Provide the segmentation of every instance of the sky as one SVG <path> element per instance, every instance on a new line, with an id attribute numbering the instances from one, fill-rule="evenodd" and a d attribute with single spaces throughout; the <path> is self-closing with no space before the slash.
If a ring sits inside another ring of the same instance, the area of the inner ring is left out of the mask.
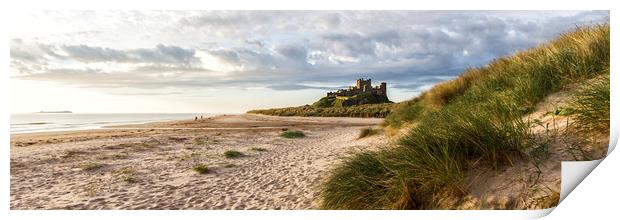
<path id="1" fill-rule="evenodd" d="M 609 11 L 33 11 L 16 14 L 11 20 L 10 35 L 10 112 L 15 113 L 64 110 L 89 113 L 240 113 L 251 109 L 296 106 L 310 104 L 324 96 L 326 92 L 353 85 L 358 78 L 372 78 L 373 83 L 386 82 L 388 86 L 388 97 L 393 101 L 403 101 L 414 97 L 439 82 L 454 78 L 466 68 L 480 67 L 495 59 L 535 46 L 579 26 L 609 22 Z"/>

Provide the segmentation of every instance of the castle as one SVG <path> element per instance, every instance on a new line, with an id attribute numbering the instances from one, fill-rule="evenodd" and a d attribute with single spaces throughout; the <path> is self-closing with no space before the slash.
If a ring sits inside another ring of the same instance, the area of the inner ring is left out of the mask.
<path id="1" fill-rule="evenodd" d="M 340 89 L 334 92 L 328 92 L 327 97 L 351 96 L 353 96 L 364 93 L 368 93 L 376 95 L 383 95 L 387 96 L 386 87 L 386 82 L 381 82 L 380 86 L 372 87 L 370 78 L 366 80 L 362 78 L 356 80 L 356 86 L 350 86 L 346 89 Z"/>

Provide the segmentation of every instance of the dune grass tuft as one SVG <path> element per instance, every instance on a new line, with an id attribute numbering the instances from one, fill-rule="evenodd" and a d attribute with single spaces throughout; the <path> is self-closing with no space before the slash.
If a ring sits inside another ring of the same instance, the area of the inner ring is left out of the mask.
<path id="1" fill-rule="evenodd" d="M 609 71 L 610 28 L 608 24 L 577 28 L 572 32 L 566 33 L 551 42 L 518 53 L 514 55 L 497 59 L 483 67 L 469 69 L 456 79 L 439 84 L 416 98 L 400 104 L 386 119 L 387 126 L 399 127 L 406 123 L 416 123 L 399 141 L 395 146 L 373 153 L 361 153 L 347 159 L 335 169 L 323 186 L 321 194 L 321 204 L 324 209 L 435 209 L 443 198 L 466 194 L 464 180 L 468 167 L 474 163 L 496 169 L 513 163 L 532 147 L 529 141 L 529 122 L 523 121 L 523 116 L 533 111 L 536 104 L 549 94 L 558 91 L 568 84 L 594 78 Z M 606 112 L 587 106 L 604 105 L 608 97 L 598 86 L 591 86 L 592 90 L 584 90 L 578 97 L 580 109 L 575 112 L 582 117 L 579 122 L 590 127 L 605 127 Z"/>
<path id="2" fill-rule="evenodd" d="M 267 151 L 267 149 L 258 147 L 254 147 L 250 148 L 250 150 L 255 151 L 262 152 Z"/>
<path id="3" fill-rule="evenodd" d="M 197 164 L 191 169 L 194 171 L 199 173 L 200 174 L 206 174 L 210 172 L 210 171 L 209 167 L 205 164 Z"/>
<path id="4" fill-rule="evenodd" d="M 99 163 L 89 162 L 81 164 L 80 163 L 79 168 L 80 168 L 84 171 L 94 171 L 99 169 L 103 167 L 104 165 Z"/>
<path id="5" fill-rule="evenodd" d="M 225 152 L 224 151 L 224 156 L 227 158 L 237 158 L 243 156 L 243 153 L 242 153 L 238 151 L 233 150 L 229 150 Z"/>
<path id="6" fill-rule="evenodd" d="M 306 136 L 302 131 L 283 131 L 280 136 L 286 138 L 302 138 Z"/>
<path id="7" fill-rule="evenodd" d="M 609 69 L 606 75 L 589 83 L 572 97 L 570 103 L 570 108 L 576 120 L 578 127 L 584 130 L 590 131 L 594 131 L 602 133 L 608 133 L 610 128 L 610 88 Z"/>
<path id="8" fill-rule="evenodd" d="M 371 127 L 366 127 L 368 128 L 362 128 L 360 131 L 360 133 L 358 137 L 359 139 L 375 135 L 379 133 L 380 131 L 381 130 Z"/>
<path id="9" fill-rule="evenodd" d="M 123 176 L 122 179 L 124 182 L 129 183 L 135 183 L 137 182 L 137 178 L 133 175 L 131 174 L 130 174 Z"/>

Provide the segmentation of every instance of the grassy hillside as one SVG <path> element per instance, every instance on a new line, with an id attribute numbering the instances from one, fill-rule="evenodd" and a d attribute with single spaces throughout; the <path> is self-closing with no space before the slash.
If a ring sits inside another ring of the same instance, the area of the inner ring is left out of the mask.
<path id="1" fill-rule="evenodd" d="M 378 151 L 361 153 L 347 159 L 335 169 L 323 186 L 322 197 L 322 207 L 326 209 L 429 209 L 438 208 L 441 200 L 452 197 L 459 198 L 467 194 L 467 187 L 464 183 L 467 170 L 473 163 L 495 169 L 510 166 L 515 160 L 529 157 L 528 153 L 538 146 L 528 131 L 532 124 L 522 117 L 534 111 L 535 105 L 548 95 L 561 89 L 567 85 L 601 77 L 608 80 L 587 87 L 575 96 L 571 111 L 585 129 L 596 130 L 604 133 L 609 124 L 609 79 L 609 57 L 610 35 L 609 24 L 579 28 L 572 32 L 563 34 L 551 42 L 494 61 L 483 67 L 468 69 L 456 79 L 444 82 L 415 98 L 397 105 L 386 118 L 387 126 L 398 127 L 408 123 L 416 124 L 399 141 L 397 145 Z"/>
<path id="2" fill-rule="evenodd" d="M 331 117 L 369 117 L 384 118 L 392 111 L 393 103 L 384 95 L 361 94 L 350 97 L 324 97 L 310 105 L 295 107 L 281 108 L 254 110 L 248 111 L 248 113 L 282 116 L 302 116 L 306 117 L 310 116 Z"/>
<path id="3" fill-rule="evenodd" d="M 249 113 L 282 116 L 302 116 L 307 117 L 311 116 L 330 117 L 371 117 L 382 118 L 387 116 L 391 111 L 394 104 L 390 103 L 386 103 L 382 104 L 374 104 L 360 105 L 345 107 L 317 107 L 309 105 L 296 107 L 280 108 L 256 110 L 247 111 Z"/>
<path id="4" fill-rule="evenodd" d="M 361 94 L 350 97 L 324 97 L 311 105 L 314 107 L 322 108 L 331 107 L 347 107 L 359 105 L 373 104 L 392 103 L 387 96 L 383 95 L 377 95 L 366 93 Z"/>

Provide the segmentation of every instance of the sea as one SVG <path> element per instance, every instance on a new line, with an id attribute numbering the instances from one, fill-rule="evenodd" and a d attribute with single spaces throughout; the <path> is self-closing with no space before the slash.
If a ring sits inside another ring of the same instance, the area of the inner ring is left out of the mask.
<path id="1" fill-rule="evenodd" d="M 84 130 L 101 128 L 107 126 L 130 124 L 139 124 L 153 122 L 169 121 L 176 120 L 193 119 L 200 116 L 207 117 L 218 114 L 200 113 L 23 113 L 19 114 L 10 114 L 10 131 L 12 134 L 21 133 L 28 133 L 54 131 Z"/>

